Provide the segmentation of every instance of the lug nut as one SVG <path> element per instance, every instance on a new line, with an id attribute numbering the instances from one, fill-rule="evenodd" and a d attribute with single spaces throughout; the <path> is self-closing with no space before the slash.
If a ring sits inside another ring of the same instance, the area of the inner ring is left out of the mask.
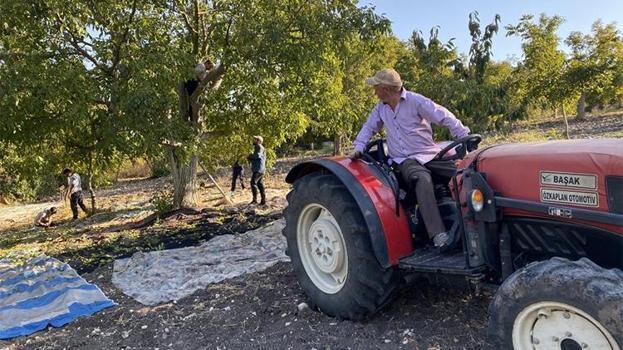
<path id="1" fill-rule="evenodd" d="M 565 335 L 565 337 L 570 338 L 572 337 L 572 333 L 570 332 L 566 332 Z"/>
<path id="2" fill-rule="evenodd" d="M 532 341 L 533 344 L 538 345 L 540 342 L 538 338 L 533 338 Z"/>
<path id="3" fill-rule="evenodd" d="M 544 318 L 548 318 L 551 314 L 552 313 L 548 310 L 544 308 L 538 311 L 538 317 L 539 319 Z"/>
<path id="4" fill-rule="evenodd" d="M 588 348 L 588 344 L 584 343 L 581 343 L 581 347 L 584 348 Z"/>
<path id="5" fill-rule="evenodd" d="M 570 318 L 570 314 L 568 312 L 564 312 L 563 315 L 563 316 L 565 319 L 569 319 Z"/>
<path id="6" fill-rule="evenodd" d="M 561 340 L 557 337 L 555 336 L 551 339 L 555 342 L 559 342 Z"/>

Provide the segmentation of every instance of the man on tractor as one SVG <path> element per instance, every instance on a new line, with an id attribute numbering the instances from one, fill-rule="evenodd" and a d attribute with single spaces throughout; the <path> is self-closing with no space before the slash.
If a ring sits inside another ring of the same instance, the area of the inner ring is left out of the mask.
<path id="1" fill-rule="evenodd" d="M 448 110 L 422 95 L 406 90 L 403 86 L 400 75 L 394 69 L 383 69 L 365 81 L 373 87 L 376 95 L 380 101 L 373 109 L 356 138 L 351 159 L 360 158 L 370 138 L 384 126 L 387 132 L 387 140 L 388 152 L 392 162 L 396 163 L 403 179 L 416 196 L 427 232 L 436 247 L 445 248 L 453 241 L 443 222 L 436 201 L 431 173 L 454 171 L 453 164 L 446 161 L 432 161 L 441 148 L 433 139 L 432 123 L 445 126 L 455 138 L 467 136 L 470 130 Z"/>
<path id="2" fill-rule="evenodd" d="M 297 164 L 285 178 L 292 186 L 284 211 L 287 251 L 299 284 L 309 298 L 310 304 L 330 316 L 359 321 L 374 314 L 390 301 L 402 283 L 416 281 L 425 276 L 460 276 L 476 286 L 500 284 L 490 308 L 489 335 L 495 349 L 623 349 L 623 187 L 623 142 L 619 139 L 554 141 L 499 145 L 476 150 L 482 136 L 469 134 L 469 130 L 450 112 L 423 96 L 404 90 L 399 74 L 388 68 L 367 80 L 380 100 L 359 133 L 351 159 L 362 157 L 365 161 L 336 157 L 310 160 Z M 431 123 L 445 126 L 457 139 L 442 148 L 433 142 Z M 367 141 L 383 127 L 387 130 L 386 140 Z M 460 170 L 453 163 L 460 158 Z M 428 246 L 430 240 L 441 249 Z"/>

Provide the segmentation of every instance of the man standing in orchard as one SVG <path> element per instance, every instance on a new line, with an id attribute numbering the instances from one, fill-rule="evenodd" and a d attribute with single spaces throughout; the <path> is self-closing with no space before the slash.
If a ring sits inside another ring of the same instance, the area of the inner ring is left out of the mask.
<path id="1" fill-rule="evenodd" d="M 251 162 L 252 175 L 251 180 L 251 187 L 253 198 L 251 204 L 257 204 L 257 194 L 259 189 L 261 199 L 259 205 L 266 205 L 265 186 L 264 188 L 263 178 L 265 170 L 266 154 L 265 149 L 263 146 L 263 136 L 253 136 L 254 152 L 246 158 Z"/>
<path id="2" fill-rule="evenodd" d="M 244 169 L 242 165 L 240 163 L 238 159 L 236 159 L 236 160 L 232 167 L 232 178 L 230 192 L 230 196 L 234 197 L 233 196 L 235 192 L 237 183 L 239 180 L 241 186 L 243 190 L 245 189 L 244 180 Z"/>
<path id="3" fill-rule="evenodd" d="M 450 244 L 451 239 L 444 225 L 436 202 L 431 174 L 431 167 L 429 163 L 440 150 L 439 146 L 435 143 L 431 126 L 433 123 L 447 127 L 456 139 L 468 135 L 470 130 L 461 123 L 451 112 L 424 96 L 407 90 L 403 86 L 400 75 L 394 69 L 385 69 L 378 72 L 372 77 L 366 79 L 366 83 L 374 88 L 375 94 L 380 102 L 374 107 L 367 120 L 356 137 L 352 159 L 360 158 L 367 143 L 374 134 L 378 132 L 384 127 L 387 132 L 387 142 L 389 154 L 393 162 L 397 163 L 401 175 L 410 188 L 414 188 L 416 196 L 427 231 L 435 246 L 443 248 Z"/>
<path id="4" fill-rule="evenodd" d="M 67 177 L 68 181 L 68 187 L 64 197 L 70 196 L 70 205 L 73 215 L 73 220 L 76 220 L 78 217 L 78 206 L 89 216 L 89 212 L 83 202 L 82 193 L 81 183 L 81 179 L 78 173 L 76 173 L 70 169 L 68 168 L 63 170 L 63 175 Z"/>

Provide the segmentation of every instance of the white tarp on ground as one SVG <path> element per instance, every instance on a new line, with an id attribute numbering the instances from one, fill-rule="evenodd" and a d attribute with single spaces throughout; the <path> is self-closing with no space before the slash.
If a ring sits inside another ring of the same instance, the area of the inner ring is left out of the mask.
<path id="1" fill-rule="evenodd" d="M 178 300 L 210 284 L 245 274 L 264 270 L 278 262 L 290 260 L 285 254 L 286 242 L 281 232 L 285 223 L 282 219 L 261 228 L 241 234 L 218 236 L 200 246 L 144 253 L 136 253 L 130 258 L 115 261 L 112 281 L 120 290 L 145 305 L 152 305 L 172 300 Z"/>
<path id="2" fill-rule="evenodd" d="M 59 327 L 81 316 L 89 315 L 115 304 L 105 296 L 97 286 L 90 284 L 76 273 L 69 265 L 47 256 L 42 256 L 32 259 L 21 265 L 17 265 L 7 259 L 0 260 L 0 339 L 6 339 L 30 334 L 36 331 L 44 329 L 49 325 Z"/>

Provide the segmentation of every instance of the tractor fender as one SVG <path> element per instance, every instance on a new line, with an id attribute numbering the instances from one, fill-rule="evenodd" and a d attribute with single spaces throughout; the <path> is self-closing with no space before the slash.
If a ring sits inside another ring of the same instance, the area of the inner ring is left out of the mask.
<path id="1" fill-rule="evenodd" d="M 410 230 L 407 217 L 402 207 L 398 208 L 400 215 L 396 216 L 395 198 L 391 188 L 381 180 L 379 175 L 375 173 L 375 169 L 363 161 L 340 157 L 334 157 L 309 161 L 301 163 L 292 168 L 286 177 L 286 182 L 292 184 L 298 179 L 311 173 L 320 172 L 333 174 L 341 181 L 353 197 L 360 210 L 368 228 L 374 254 L 380 265 L 386 268 L 398 265 L 399 259 L 409 255 L 413 252 Z"/>

